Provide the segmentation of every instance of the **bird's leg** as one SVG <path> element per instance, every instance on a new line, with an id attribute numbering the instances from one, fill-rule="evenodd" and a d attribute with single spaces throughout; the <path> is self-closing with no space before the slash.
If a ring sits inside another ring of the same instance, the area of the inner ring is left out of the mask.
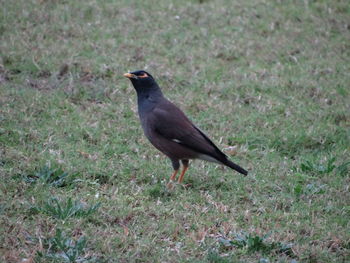
<path id="1" fill-rule="evenodd" d="M 180 164 L 179 160 L 175 159 L 171 159 L 173 168 L 174 170 L 173 174 L 171 175 L 169 183 L 167 184 L 167 188 L 171 189 L 172 187 L 172 181 L 175 181 L 175 178 L 178 172 L 180 165 Z"/>
<path id="2" fill-rule="evenodd" d="M 174 181 L 176 176 L 178 172 L 178 168 L 177 170 L 174 170 L 174 171 L 170 178 L 171 181 Z"/>
<path id="3" fill-rule="evenodd" d="M 167 187 L 170 191 L 173 187 L 173 186 L 172 182 L 175 181 L 175 178 L 178 172 L 178 169 L 177 169 L 175 170 L 174 171 L 172 175 L 171 174 L 170 180 L 167 185 Z"/>
<path id="4" fill-rule="evenodd" d="M 188 168 L 188 166 L 184 166 L 180 176 L 178 180 L 178 183 L 182 183 L 184 175 Z"/>
<path id="5" fill-rule="evenodd" d="M 189 160 L 182 160 L 183 168 L 183 169 L 180 176 L 178 180 L 178 183 L 182 183 L 183 179 L 184 176 L 187 170 L 189 165 L 187 164 L 189 164 Z"/>

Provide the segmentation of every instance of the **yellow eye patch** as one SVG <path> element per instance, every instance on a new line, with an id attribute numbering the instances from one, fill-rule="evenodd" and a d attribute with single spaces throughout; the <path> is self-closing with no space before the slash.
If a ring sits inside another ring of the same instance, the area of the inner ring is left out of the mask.
<path id="1" fill-rule="evenodd" d="M 144 73 L 142 73 L 142 75 L 137 76 L 140 78 L 144 78 L 148 77 L 148 74 Z"/>

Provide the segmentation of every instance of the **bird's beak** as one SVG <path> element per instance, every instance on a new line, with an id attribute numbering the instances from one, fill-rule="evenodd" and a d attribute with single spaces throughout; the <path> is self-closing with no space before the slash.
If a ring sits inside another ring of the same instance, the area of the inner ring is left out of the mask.
<path id="1" fill-rule="evenodd" d="M 126 73 L 125 72 L 124 77 L 126 77 L 130 79 L 135 79 L 139 78 L 135 75 L 130 73 Z"/>

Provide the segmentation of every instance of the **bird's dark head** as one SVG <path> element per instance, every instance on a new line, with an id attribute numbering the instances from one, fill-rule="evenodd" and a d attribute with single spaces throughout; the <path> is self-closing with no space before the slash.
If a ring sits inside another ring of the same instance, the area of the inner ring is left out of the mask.
<path id="1" fill-rule="evenodd" d="M 129 72 L 124 74 L 124 76 L 130 79 L 133 85 L 137 91 L 139 90 L 151 88 L 156 85 L 156 83 L 152 75 L 147 72 L 143 70 L 136 70 L 138 71 Z"/>
<path id="2" fill-rule="evenodd" d="M 143 70 L 136 70 L 138 71 L 129 72 L 124 74 L 124 76 L 130 79 L 136 91 L 137 92 L 139 105 L 146 101 L 151 102 L 156 102 L 159 98 L 163 97 L 163 95 L 158 85 L 151 74 Z"/>

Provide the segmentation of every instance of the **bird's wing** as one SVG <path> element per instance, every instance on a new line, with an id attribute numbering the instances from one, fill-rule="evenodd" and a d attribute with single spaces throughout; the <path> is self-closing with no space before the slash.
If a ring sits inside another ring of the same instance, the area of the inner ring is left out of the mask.
<path id="1" fill-rule="evenodd" d="M 166 102 L 159 105 L 153 109 L 152 114 L 153 122 L 154 126 L 153 128 L 155 132 L 169 140 L 173 141 L 193 150 L 200 153 L 213 157 L 219 161 L 223 161 L 226 160 L 226 155 L 222 153 L 208 137 L 188 119 L 185 115 L 180 109 L 170 102 L 166 100 Z"/>

